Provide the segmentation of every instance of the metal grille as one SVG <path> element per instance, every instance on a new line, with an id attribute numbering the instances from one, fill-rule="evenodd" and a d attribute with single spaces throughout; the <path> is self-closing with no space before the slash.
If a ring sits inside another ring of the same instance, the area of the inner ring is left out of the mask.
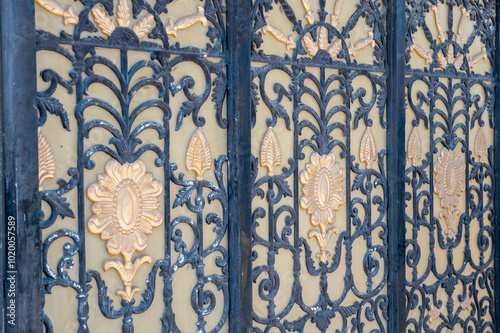
<path id="1" fill-rule="evenodd" d="M 500 144 L 500 96 L 497 87 L 500 56 L 495 53 L 499 34 L 495 1 L 481 0 L 37 0 L 30 2 L 0 0 L 2 59 L 0 164 L 5 186 L 3 241 L 10 240 L 14 223 L 16 262 L 10 266 L 9 249 L 1 258 L 3 279 L 17 281 L 0 287 L 4 294 L 2 325 L 7 332 L 414 332 L 497 332 L 498 302 L 500 228 L 494 228 L 498 207 L 495 146 Z M 15 319 L 8 317 L 12 301 L 17 305 Z"/>

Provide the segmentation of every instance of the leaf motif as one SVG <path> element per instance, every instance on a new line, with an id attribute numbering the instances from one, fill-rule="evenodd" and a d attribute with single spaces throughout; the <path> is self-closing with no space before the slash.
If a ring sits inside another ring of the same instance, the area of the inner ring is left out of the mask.
<path id="1" fill-rule="evenodd" d="M 354 179 L 351 191 L 355 191 L 361 188 L 362 187 L 365 176 L 366 175 L 362 173 L 358 175 L 354 178 Z"/>
<path id="2" fill-rule="evenodd" d="M 197 175 L 195 180 L 202 181 L 203 179 L 203 173 L 211 168 L 212 160 L 210 147 L 208 141 L 201 128 L 197 128 L 197 129 L 192 136 L 189 142 L 186 157 L 186 166 L 189 171 L 194 171 Z"/>
<path id="3" fill-rule="evenodd" d="M 39 96 L 36 98 L 37 102 L 37 106 L 41 114 L 40 117 L 43 118 L 46 111 L 53 115 L 60 117 L 62 125 L 66 130 L 70 131 L 69 120 L 67 112 L 62 105 L 58 99 L 51 97 L 43 97 Z"/>
<path id="4" fill-rule="evenodd" d="M 367 163 L 367 169 L 371 169 L 371 164 L 377 160 L 377 152 L 376 143 L 372 133 L 370 127 L 367 127 L 365 131 L 361 140 L 360 151 L 360 161 Z"/>
<path id="5" fill-rule="evenodd" d="M 455 60 L 454 60 L 453 64 L 457 70 L 461 70 L 460 69 L 463 63 L 464 58 L 463 54 L 459 54 Z"/>
<path id="6" fill-rule="evenodd" d="M 487 141 L 486 136 L 482 127 L 480 127 L 478 132 L 476 136 L 474 148 L 476 156 L 478 157 L 480 161 L 485 157 L 487 156 Z"/>
<path id="7" fill-rule="evenodd" d="M 342 39 L 336 39 L 331 45 L 328 49 L 328 51 L 333 59 L 334 58 L 340 53 L 342 47 L 341 40 Z"/>
<path id="8" fill-rule="evenodd" d="M 38 149 L 39 171 L 39 181 L 40 191 L 44 190 L 41 186 L 44 180 L 49 179 L 54 179 L 55 175 L 56 168 L 54 155 L 52 150 L 47 139 L 43 134 L 40 128 L 38 130 Z"/>
<path id="9" fill-rule="evenodd" d="M 313 57 L 315 56 L 318 51 L 318 49 L 317 47 L 311 38 L 312 37 L 306 36 L 303 38 L 304 44 L 304 45 L 308 53 Z"/>
<path id="10" fill-rule="evenodd" d="M 282 178 L 278 177 L 276 177 L 275 179 L 274 177 L 274 182 L 277 186 L 281 194 L 282 192 L 285 197 L 293 197 L 293 193 L 287 181 Z"/>
<path id="11" fill-rule="evenodd" d="M 179 130 L 182 126 L 183 122 L 183 118 L 188 116 L 192 114 L 198 107 L 199 109 L 199 102 L 195 101 L 188 100 L 184 102 L 183 102 L 179 111 L 177 118 L 176 126 L 176 130 Z"/>
<path id="12" fill-rule="evenodd" d="M 117 10 L 117 22 L 118 26 L 123 27 L 128 27 L 130 23 L 130 10 L 128 6 L 127 0 L 119 0 L 119 2 Z"/>
<path id="13" fill-rule="evenodd" d="M 153 15 L 152 14 L 148 14 L 142 18 L 133 26 L 133 30 L 139 38 L 145 37 L 147 33 L 148 33 L 152 26 L 154 19 Z"/>
<path id="14" fill-rule="evenodd" d="M 417 166 L 417 162 L 421 159 L 422 155 L 422 144 L 416 127 L 414 127 L 411 133 L 409 138 L 407 151 L 409 160 L 412 160 L 412 164 L 413 166 Z"/>
<path id="15" fill-rule="evenodd" d="M 194 185 L 192 186 L 182 187 L 176 195 L 176 198 L 173 204 L 172 208 L 175 208 L 179 206 L 182 206 L 189 201 L 191 197 L 194 190 L 196 189 Z"/>
<path id="16" fill-rule="evenodd" d="M 351 316 L 355 314 L 359 308 L 359 303 L 356 303 L 356 304 L 346 307 L 340 307 L 338 311 L 344 316 L 347 317 Z"/>
<path id="17" fill-rule="evenodd" d="M 224 77 L 217 77 L 213 82 L 213 86 L 212 101 L 214 102 L 216 111 L 217 121 L 225 127 L 227 124 L 227 120 L 222 118 L 222 113 L 227 87 L 226 81 Z"/>
<path id="18" fill-rule="evenodd" d="M 445 57 L 440 53 L 438 53 L 437 56 L 438 63 L 439 63 L 441 68 L 444 69 L 445 69 L 448 63 Z"/>
<path id="19" fill-rule="evenodd" d="M 452 63 L 454 57 L 453 56 L 453 48 L 452 44 L 448 44 L 447 53 L 447 61 L 448 63 Z"/>
<path id="20" fill-rule="evenodd" d="M 92 12 L 95 22 L 104 35 L 110 36 L 114 30 L 115 29 L 115 25 L 114 24 L 104 11 L 98 8 L 94 8 L 93 7 Z"/>
<path id="21" fill-rule="evenodd" d="M 260 163 L 262 167 L 267 167 L 269 176 L 274 176 L 274 167 L 281 165 L 281 161 L 282 157 L 281 152 L 279 141 L 271 125 L 266 132 L 263 141 L 261 145 L 260 156 Z"/>
<path id="22" fill-rule="evenodd" d="M 75 218 L 75 213 L 71 210 L 69 201 L 67 203 L 65 198 L 56 193 L 58 191 L 48 191 L 48 193 L 44 192 L 43 196 L 43 200 L 47 202 L 55 212 L 59 216 L 63 219 L 66 217 Z"/>
<path id="23" fill-rule="evenodd" d="M 321 26 L 319 29 L 318 42 L 319 49 L 326 50 L 328 43 L 328 31 L 326 27 L 325 26 Z"/>

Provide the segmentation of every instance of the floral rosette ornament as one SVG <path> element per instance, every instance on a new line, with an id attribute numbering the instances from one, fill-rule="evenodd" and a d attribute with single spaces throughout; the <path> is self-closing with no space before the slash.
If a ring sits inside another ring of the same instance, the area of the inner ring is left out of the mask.
<path id="1" fill-rule="evenodd" d="M 457 149 L 449 150 L 447 148 L 443 148 L 434 168 L 435 178 L 435 183 L 434 192 L 441 200 L 441 207 L 447 210 L 440 212 L 439 217 L 445 219 L 448 229 L 445 233 L 448 237 L 454 237 L 455 231 L 452 226 L 455 217 L 460 216 L 461 212 L 457 207 L 459 203 L 459 198 L 465 190 L 465 163 Z"/>
<path id="2" fill-rule="evenodd" d="M 346 176 L 345 172 L 336 161 L 334 154 L 322 155 L 315 152 L 310 156 L 310 163 L 306 163 L 306 168 L 300 174 L 300 181 L 303 186 L 300 204 L 301 208 L 305 209 L 311 217 L 311 224 L 316 227 L 320 226 L 320 231 L 312 230 L 309 233 L 309 238 L 316 237 L 321 249 L 321 253 L 317 256 L 321 261 L 326 262 L 331 254 L 326 248 L 332 235 L 338 233 L 338 229 L 334 227 L 328 229 L 328 226 L 334 223 L 336 219 L 336 213 L 345 202 L 344 186 L 343 183 Z"/>
<path id="3" fill-rule="evenodd" d="M 106 245 L 108 252 L 112 255 L 122 254 L 125 263 L 117 260 L 107 260 L 104 264 L 104 271 L 111 267 L 117 270 L 124 284 L 124 290 L 118 290 L 117 294 L 130 302 L 139 288 L 132 286 L 132 281 L 140 266 L 146 262 L 151 263 L 151 257 L 145 256 L 138 258 L 132 263 L 132 257 L 135 251 L 144 251 L 148 244 L 147 235 L 152 234 L 152 229 L 159 226 L 163 223 L 163 216 L 159 210 L 160 203 L 157 199 L 163 191 L 163 186 L 161 182 L 154 179 L 151 173 L 146 173 L 146 166 L 141 160 L 131 163 L 121 164 L 114 160 L 110 160 L 105 167 L 105 174 L 98 175 L 98 181 L 90 185 L 87 190 L 87 196 L 93 203 L 91 207 L 92 215 L 88 222 L 88 227 L 91 233 L 100 235 L 102 239 L 107 241 Z"/>

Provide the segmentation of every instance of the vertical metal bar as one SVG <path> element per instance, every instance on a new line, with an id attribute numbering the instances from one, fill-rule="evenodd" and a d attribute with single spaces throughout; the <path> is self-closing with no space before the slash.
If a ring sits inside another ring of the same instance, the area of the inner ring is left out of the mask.
<path id="1" fill-rule="evenodd" d="M 2 216 L 4 243 L 15 239 L 16 245 L 15 260 L 10 256 L 5 257 L 3 267 L 6 281 L 5 308 L 5 332 L 41 332 L 41 319 L 40 315 L 41 303 L 41 240 L 38 216 L 39 209 L 38 176 L 38 142 L 37 135 L 38 119 L 35 106 L 36 88 L 34 2 L 23 0 L 0 0 L 1 77 L 2 85 L 0 106 L 3 119 L 2 135 L 4 140 L 3 150 L 5 186 L 3 200 L 5 210 Z M 4 246 L 2 256 L 13 254 Z"/>
<path id="2" fill-rule="evenodd" d="M 1 298 L 0 305 L 0 330 L 4 333 L 6 329 L 5 322 L 5 310 L 4 301 L 6 296 L 4 288 L 5 274 L 5 262 L 6 250 L 4 245 L 5 243 L 5 222 L 7 217 L 5 213 L 5 200 L 0 200 L 0 225 L 3 227 L 0 227 L 0 294 Z M 0 198 L 5 198 L 5 192 L 4 175 L 5 177 L 4 166 L 4 127 L 3 107 L 1 102 L 0 103 Z M 0 100 L 3 101 L 3 87 L 4 89 L 2 70 L 1 62 L 2 64 L 1 45 L 1 29 L 0 32 Z"/>
<path id="3" fill-rule="evenodd" d="M 251 178 L 251 122 L 250 115 L 251 99 L 251 69 L 250 64 L 251 26 L 251 0 L 227 0 L 227 38 L 228 106 L 228 137 L 227 141 L 229 162 L 228 182 L 229 208 L 229 267 L 230 271 L 229 284 L 230 301 L 229 308 L 229 332 L 252 332 L 252 294 L 251 271 L 251 198 L 252 183 Z"/>
<path id="4" fill-rule="evenodd" d="M 494 199 L 493 203 L 494 215 L 494 219 L 493 223 L 494 227 L 494 238 L 493 242 L 495 275 L 494 286 L 494 319 L 495 331 L 498 332 L 500 324 L 500 240 L 500 230 L 498 223 L 500 220 L 500 197 L 498 190 L 500 187 L 500 177 L 498 172 L 494 172 Z M 494 66 L 493 70 L 495 81 L 495 94 L 494 117 L 494 147 L 493 170 L 497 170 L 496 167 L 500 165 L 500 91 L 500 71 L 500 54 L 499 50 L 500 40 L 500 26 L 499 22 L 500 18 L 500 11 L 498 10 L 500 1 L 496 1 L 495 41 Z"/>
<path id="5" fill-rule="evenodd" d="M 405 207 L 404 198 L 405 187 L 404 183 L 405 161 L 405 94 L 403 89 L 405 76 L 404 74 L 405 66 L 404 54 L 405 48 L 405 1 L 397 0 L 389 0 L 387 16 L 387 87 L 388 91 L 387 112 L 388 129 L 387 134 L 387 144 L 388 156 L 387 171 L 389 196 L 388 209 L 388 227 L 389 233 L 388 245 L 389 265 L 388 288 L 389 307 L 388 312 L 389 319 L 388 326 L 388 332 L 394 333 L 405 332 L 405 230 L 404 211 Z"/>

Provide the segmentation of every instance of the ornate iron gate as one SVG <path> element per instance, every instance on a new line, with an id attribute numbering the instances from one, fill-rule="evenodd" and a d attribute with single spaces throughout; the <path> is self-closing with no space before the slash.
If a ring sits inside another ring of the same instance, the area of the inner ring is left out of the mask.
<path id="1" fill-rule="evenodd" d="M 3 278 L 3 326 L 7 332 L 377 332 L 497 332 L 500 259 L 495 259 L 500 231 L 494 225 L 500 200 L 495 194 L 498 155 L 500 108 L 495 68 L 500 58 L 495 52 L 498 38 L 496 2 L 485 0 L 252 0 L 61 0 L 1 1 L 3 174 L 5 183 Z"/>

